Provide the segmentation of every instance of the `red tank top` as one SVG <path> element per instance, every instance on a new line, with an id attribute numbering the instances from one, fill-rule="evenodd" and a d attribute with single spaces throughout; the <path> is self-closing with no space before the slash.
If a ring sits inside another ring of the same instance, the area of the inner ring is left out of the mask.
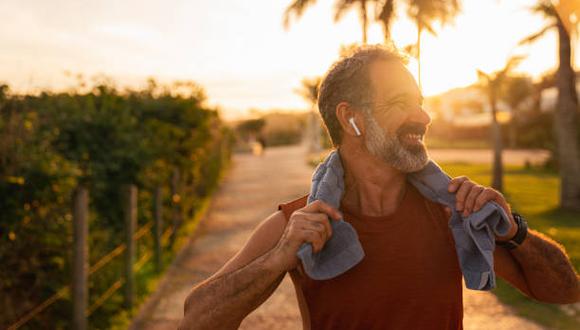
<path id="1" fill-rule="evenodd" d="M 345 219 L 356 229 L 366 255 L 358 265 L 338 277 L 328 280 L 312 280 L 304 272 L 301 265 L 292 273 L 298 294 L 304 298 L 308 310 L 311 329 L 462 329 L 463 310 L 461 273 L 451 232 L 447 225 L 447 218 L 441 205 L 432 202 L 423 197 L 413 186 L 407 185 L 406 193 L 399 207 L 392 215 L 380 217 L 366 216 L 357 211 L 340 207 Z M 294 210 L 305 207 L 308 195 L 278 206 L 288 220 Z"/>

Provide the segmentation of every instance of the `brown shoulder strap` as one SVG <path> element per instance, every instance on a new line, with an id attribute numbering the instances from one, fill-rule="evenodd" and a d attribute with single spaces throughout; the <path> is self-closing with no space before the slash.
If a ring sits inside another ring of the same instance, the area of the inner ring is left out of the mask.
<path id="1" fill-rule="evenodd" d="M 298 209 L 302 208 L 307 205 L 307 200 L 309 195 L 308 194 L 292 201 L 284 203 L 278 205 L 278 210 L 282 211 L 285 217 L 286 221 L 288 221 L 293 212 Z"/>

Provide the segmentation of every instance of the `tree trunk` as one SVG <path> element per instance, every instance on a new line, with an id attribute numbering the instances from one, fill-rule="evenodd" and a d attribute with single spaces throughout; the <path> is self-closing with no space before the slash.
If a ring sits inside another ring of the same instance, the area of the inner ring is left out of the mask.
<path id="1" fill-rule="evenodd" d="M 417 21 L 417 53 L 418 73 L 418 85 L 420 90 L 422 91 L 421 70 L 421 44 L 422 24 L 419 18 Z"/>
<path id="2" fill-rule="evenodd" d="M 173 246 L 176 238 L 177 232 L 182 222 L 182 197 L 183 199 L 181 188 L 181 174 L 179 168 L 175 167 L 172 175 L 171 182 L 172 216 L 172 233 L 170 241 L 170 246 Z"/>
<path id="3" fill-rule="evenodd" d="M 512 115 L 509 126 L 509 148 L 514 149 L 516 148 L 517 142 L 518 124 L 518 120 L 515 115 L 516 111 L 515 107 L 512 107 Z"/>
<path id="4" fill-rule="evenodd" d="M 73 314 L 72 328 L 76 330 L 83 330 L 87 329 L 87 320 L 86 311 L 88 303 L 88 254 L 88 236 L 89 226 L 88 222 L 89 204 L 89 193 L 86 187 L 79 184 L 74 192 L 73 199 L 73 260 L 72 264 L 73 268 L 72 290 Z"/>
<path id="5" fill-rule="evenodd" d="M 361 6 L 361 13 L 360 11 L 361 16 L 362 30 L 362 41 L 363 45 L 367 45 L 367 30 L 368 20 L 366 4 L 366 0 L 364 0 L 360 2 Z"/>
<path id="6" fill-rule="evenodd" d="M 501 129 L 499 124 L 497 120 L 497 107 L 496 102 L 495 91 L 491 90 L 490 101 L 492 113 L 492 121 L 491 130 L 494 149 L 493 160 L 493 166 L 492 187 L 498 191 L 502 191 L 503 187 L 503 179 L 502 156 L 502 144 Z"/>
<path id="7" fill-rule="evenodd" d="M 554 121 L 554 131 L 556 135 L 557 145 L 557 153 L 559 162 L 561 182 L 560 203 L 561 207 L 567 209 L 580 210 L 580 153 L 578 149 L 577 133 L 578 109 L 578 101 L 576 91 L 575 75 L 571 65 L 571 46 L 570 37 L 561 20 L 558 17 L 559 51 L 559 64 L 556 83 L 558 90 L 558 95 L 557 104 Z"/>

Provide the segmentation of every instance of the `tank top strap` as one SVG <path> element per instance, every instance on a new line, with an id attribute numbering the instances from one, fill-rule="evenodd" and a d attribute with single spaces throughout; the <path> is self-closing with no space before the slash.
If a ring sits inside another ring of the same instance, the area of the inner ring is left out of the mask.
<path id="1" fill-rule="evenodd" d="M 294 211 L 303 207 L 306 206 L 309 194 L 306 194 L 306 195 L 288 202 L 282 203 L 278 205 L 278 210 L 281 210 L 283 213 L 287 222 Z"/>

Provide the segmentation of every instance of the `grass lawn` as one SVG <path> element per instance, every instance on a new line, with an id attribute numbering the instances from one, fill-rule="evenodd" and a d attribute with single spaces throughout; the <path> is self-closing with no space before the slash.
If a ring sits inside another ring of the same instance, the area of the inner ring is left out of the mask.
<path id="1" fill-rule="evenodd" d="M 436 138 L 437 137 L 430 137 L 426 140 L 427 150 L 436 149 L 490 149 L 491 147 L 490 143 L 488 139 L 484 140 L 475 140 L 457 139 L 453 140 Z"/>
<path id="2" fill-rule="evenodd" d="M 523 215 L 528 221 L 530 228 L 537 230 L 556 240 L 564 246 L 573 263 L 576 270 L 580 269 L 580 214 L 557 210 L 559 191 L 559 179 L 556 173 L 541 169 L 523 169 L 519 167 L 506 166 L 504 180 L 504 194 L 510 203 L 513 210 Z M 557 305 L 538 303 L 527 298 L 503 281 L 499 280 L 497 288 L 493 291 L 501 301 L 512 306 L 518 314 L 554 329 L 580 329 L 580 322 L 576 314 L 576 318 L 568 315 Z M 491 166 L 455 163 L 439 164 L 452 176 L 466 175 L 475 181 L 483 185 L 491 185 Z"/>

